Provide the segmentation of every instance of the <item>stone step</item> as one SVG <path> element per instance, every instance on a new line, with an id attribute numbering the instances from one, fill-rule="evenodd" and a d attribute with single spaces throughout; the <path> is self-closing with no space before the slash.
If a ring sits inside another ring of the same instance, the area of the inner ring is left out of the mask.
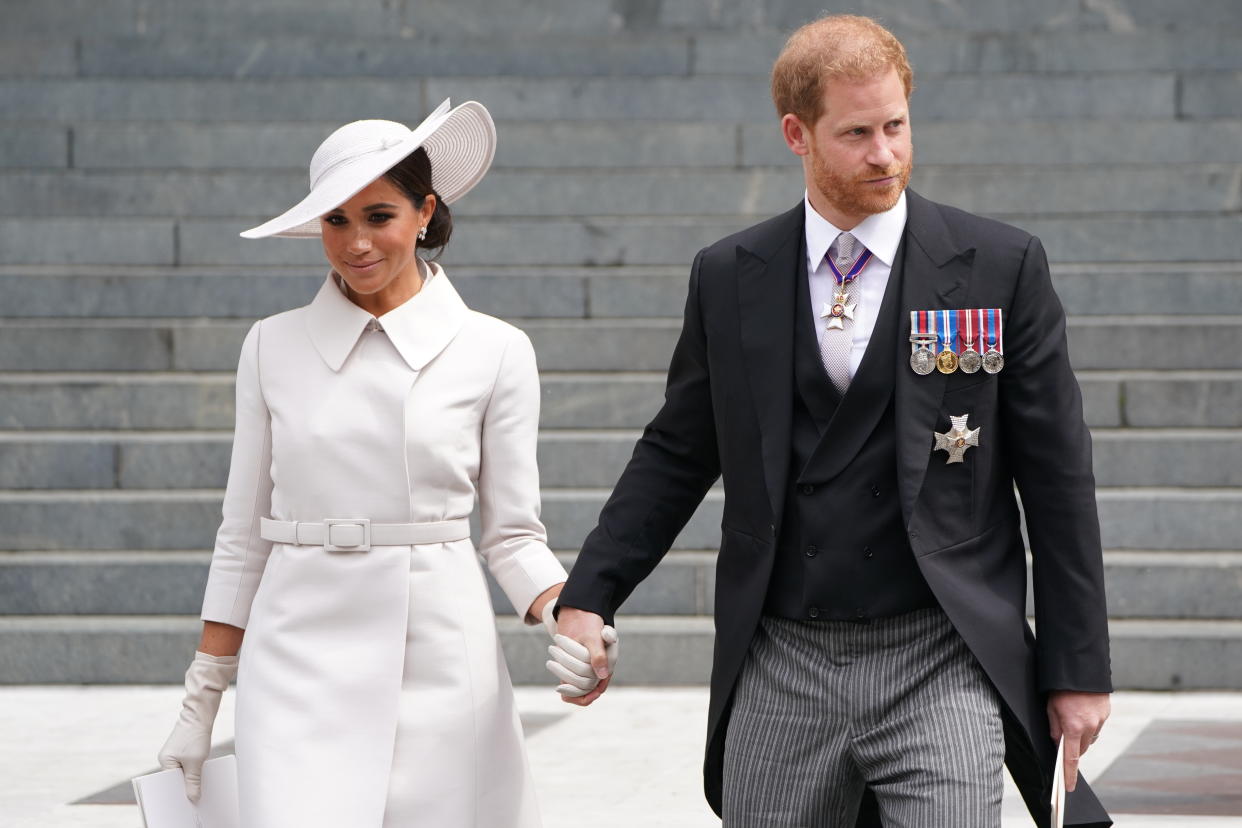
<path id="1" fill-rule="evenodd" d="M 232 449 L 230 430 L 202 432 L 52 432 L 18 431 L 0 432 L 0 489 L 28 490 L 147 490 L 224 488 Z M 1119 429 L 1097 428 L 1093 432 L 1096 483 L 1103 487 L 1132 486 L 1219 488 L 1242 486 L 1242 429 Z M 631 455 L 639 430 L 590 431 L 552 430 L 541 432 L 538 454 L 542 485 L 551 488 L 608 488 L 613 486 Z"/>
<path id="2" fill-rule="evenodd" d="M 0 218 L 0 265 L 184 265 L 192 267 L 242 266 L 323 267 L 322 246 L 307 239 L 274 239 L 239 244 L 238 233 L 269 216 L 256 215 L 248 219 L 66 218 Z M 494 266 L 502 259 L 507 266 L 582 266 L 687 265 L 699 249 L 765 218 L 768 214 L 725 216 L 583 216 L 537 218 L 483 217 L 459 210 L 452 247 L 443 260 L 450 265 Z M 1229 213 L 1057 216 L 999 214 L 995 217 L 1042 237 L 1051 261 L 1088 263 L 1141 262 L 1235 262 L 1242 259 L 1242 239 L 1236 234 L 1237 216 Z"/>
<path id="3" fill-rule="evenodd" d="M 503 250 L 509 264 L 540 265 L 686 265 L 699 249 L 770 215 L 692 217 L 666 216 L 655 218 L 600 216 L 534 219 L 478 217 L 462 210 L 447 263 L 477 265 L 494 265 Z M 1242 238 L 1237 233 L 1238 215 L 1207 213 L 1133 216 L 1094 215 L 1065 218 L 1000 213 L 996 217 L 1042 237 L 1051 260 L 1059 262 L 1148 262 L 1152 261 L 1235 262 L 1242 260 Z M 175 262 L 188 265 L 322 265 L 322 252 L 317 244 L 295 239 L 266 240 L 262 243 L 239 244 L 235 235 L 250 224 L 236 220 L 187 219 L 177 222 L 178 252 Z M 56 232 L 58 219 L 0 219 L 0 257 L 23 259 L 33 252 L 27 245 L 17 250 L 4 244 L 9 226 L 21 229 L 31 245 L 43 234 Z M 54 251 L 42 255 L 59 262 Z M 72 250 L 80 247 L 74 238 Z"/>
<path id="4" fill-rule="evenodd" d="M 19 430 L 149 429 L 153 430 L 226 429 L 233 427 L 233 375 L 225 373 L 140 372 L 136 373 L 0 373 L 0 428 Z M 1087 423 L 1093 427 L 1190 428 L 1242 428 L 1242 371 L 1159 372 L 1079 371 Z M 662 372 L 544 373 L 542 377 L 543 402 L 540 422 L 546 428 L 642 428 L 656 412 L 663 398 L 665 377 Z"/>
<path id="5" fill-rule="evenodd" d="M 11 684 L 38 683 L 179 683 L 197 642 L 200 626 L 196 618 L 183 616 L 119 617 L 83 616 L 54 616 L 29 618 L 0 618 L 0 682 Z M 1242 688 L 1242 621 L 1116 620 L 1111 623 L 1113 681 L 1117 689 L 1153 690 L 1232 689 Z M 616 686 L 706 684 L 710 673 L 714 631 L 710 617 L 627 617 L 618 620 L 625 642 L 625 655 L 617 670 Z M 497 620 L 510 672 L 516 684 L 549 684 L 545 669 L 547 638 L 542 628 L 525 626 L 515 618 Z"/>
<path id="6" fill-rule="evenodd" d="M 51 371 L 232 371 L 251 320 L 157 319 L 67 319 L 29 317 L 0 320 L 0 372 Z M 1071 361 L 1079 369 L 1121 370 L 1133 366 L 1139 354 L 1146 370 L 1242 369 L 1242 316 L 1073 316 L 1068 321 Z M 680 318 L 525 319 L 519 316 L 511 319 L 532 338 L 541 371 L 665 371 L 682 326 Z M 495 295 L 495 304 L 505 305 L 505 294 Z"/>
<path id="7" fill-rule="evenodd" d="M 490 3 L 431 0 L 410 4 L 373 0 L 307 0 L 219 0 L 205 5 L 182 2 L 151 3 L 144 0 L 65 0 L 49 6 L 36 0 L 9 0 L 10 32 L 30 37 L 64 37 L 67 31 L 95 36 L 110 34 L 189 34 L 203 37 L 316 35 L 389 36 L 457 38 L 462 36 L 521 37 L 550 34 L 614 33 L 627 39 L 664 29 L 697 34 L 703 31 L 788 31 L 824 12 L 822 4 L 808 0 L 761 0 L 745 4 L 727 4 L 714 0 L 650 3 L 562 0 L 515 5 L 499 15 Z M 946 29 L 969 32 L 1076 33 L 1081 30 L 1103 30 L 1127 33 L 1137 30 L 1238 30 L 1242 25 L 1230 0 L 1189 0 L 1173 5 L 1155 0 L 1114 0 L 1106 5 L 1081 3 L 1077 0 L 1045 0 L 1037 5 L 1013 0 L 963 0 L 949 4 L 936 0 L 854 0 L 834 6 L 834 10 L 875 16 L 915 43 L 914 35 Z"/>
<path id="8" fill-rule="evenodd" d="M 17 552 L 0 555 L 0 616 L 57 615 L 195 615 L 200 611 L 211 552 L 80 551 L 76 552 Z M 1115 618 L 1147 618 L 1241 620 L 1242 610 L 1236 596 L 1242 585 L 1242 552 L 1109 551 L 1105 553 L 1105 573 L 1110 617 Z M 625 617 L 659 615 L 710 615 L 714 610 L 716 552 L 706 551 L 676 551 L 670 552 L 624 603 L 622 613 Z M 488 581 L 495 610 L 502 617 L 514 611 L 490 575 Z M 572 566 L 576 552 L 557 553 L 567 568 Z"/>
<path id="9" fill-rule="evenodd" d="M 0 524 L 7 528 L 0 540 L 0 550 L 22 551 L 65 550 L 171 550 L 203 548 L 211 543 L 219 524 L 221 490 L 133 491 L 8 491 L 0 492 Z M 1110 548 L 1173 550 L 1229 550 L 1237 548 L 1236 515 L 1242 503 L 1242 489 L 1102 488 L 1097 493 L 1104 544 Z M 552 541 L 560 547 L 575 548 L 593 527 L 610 490 L 604 489 L 544 489 L 542 516 Z M 711 491 L 672 547 L 683 550 L 709 549 L 719 545 L 722 496 L 719 491 Z"/>
<path id="10" fill-rule="evenodd" d="M 483 101 L 498 119 L 617 120 L 677 119 L 722 122 L 757 120 L 772 110 L 766 74 L 738 76 L 551 78 L 421 76 L 419 80 L 403 78 L 246 79 L 46 78 L 0 79 L 0 111 L 19 112 L 32 121 L 227 121 L 347 121 L 384 114 L 407 117 L 404 113 L 426 111 L 446 98 Z M 1229 105 L 1241 82 L 1235 72 L 1198 70 L 1178 72 L 1059 74 L 1019 73 L 922 75 L 910 111 L 914 120 L 1005 120 L 1072 118 L 1190 119 L 1237 116 L 1238 108 Z"/>
<path id="11" fill-rule="evenodd" d="M 416 4 L 396 3 L 385 0 L 218 0 L 205 4 L 173 2 L 150 3 L 146 0 L 66 0 L 50 5 L 33 0 L 8 0 L 6 7 L 15 34 L 56 38 L 71 32 L 95 35 L 148 35 L 169 33 L 202 37 L 316 35 L 329 40 L 347 32 L 351 37 L 413 37 L 425 31 L 432 36 L 451 37 L 479 34 L 495 36 L 552 33 L 598 35 L 622 28 L 627 18 L 616 13 L 608 1 L 546 0 L 537 4 L 516 4 L 497 15 L 495 7 L 485 2 L 454 0 L 421 0 Z"/>
<path id="12" fill-rule="evenodd" d="M 691 74 L 694 45 L 689 35 L 646 33 L 641 37 L 618 38 L 602 30 L 572 36 L 532 34 L 526 37 L 371 37 L 358 40 L 349 29 L 334 37 L 249 35 L 240 30 L 226 37 L 179 35 L 81 38 L 76 74 L 83 77 L 271 79 L 275 78 L 420 78 L 434 75 L 543 77 L 588 76 L 675 76 Z M 1203 57 L 1193 63 L 1149 61 L 1146 68 L 1157 69 L 1186 65 L 1206 69 L 1230 68 L 1241 63 Z M 1175 62 L 1181 53 L 1167 47 L 1162 53 Z M 1217 38 L 1224 47 L 1228 37 Z M 1125 45 L 1110 47 L 1125 52 Z"/>
<path id="13" fill-rule="evenodd" d="M 47 141 L 65 143 L 71 131 L 74 145 L 73 167 L 84 169 L 286 169 L 304 175 L 315 148 L 342 122 L 337 120 L 314 123 L 85 122 L 76 118 L 72 126 L 27 125 L 15 124 L 5 127 L 16 150 L 23 149 L 32 160 L 27 166 L 63 166 L 68 163 L 67 151 L 58 155 L 28 135 L 48 135 Z M 499 137 L 494 169 L 533 167 L 541 169 L 730 166 L 738 163 L 740 145 L 737 126 L 677 121 L 631 123 L 612 121 L 501 121 L 497 125 Z M 402 109 L 384 114 L 390 118 L 414 124 L 424 111 L 409 102 Z M 1209 154 L 1195 160 L 1206 163 L 1212 161 Z M 788 159 L 780 155 L 775 163 L 787 163 Z M 0 143 L 7 133 L 0 131 Z"/>
<path id="14" fill-rule="evenodd" d="M 55 39 L 47 38 L 32 39 L 21 37 L 13 37 L 8 34 L 10 27 L 6 26 L 5 33 L 0 34 L 0 77 L 12 78 L 35 77 L 71 77 L 78 73 L 77 49 L 74 40 L 64 38 L 63 33 Z"/>
<path id="15" fill-rule="evenodd" d="M 1074 32 L 1085 29 L 1130 32 L 1141 29 L 1180 30 L 1213 27 L 1223 30 L 1236 30 L 1242 25 L 1236 7 L 1228 0 L 1193 0 L 1185 5 L 1172 5 L 1156 0 L 1119 0 L 1104 5 L 1066 0 L 1048 0 L 1035 4 L 1011 0 L 965 0 L 948 4 L 940 0 L 854 0 L 834 5 L 831 11 L 857 13 L 875 17 L 898 33 L 906 33 L 906 43 L 913 43 L 926 33 L 945 28 L 959 32 L 1016 32 L 1025 34 Z M 814 0 L 765 0 L 744 4 L 721 3 L 716 0 L 687 0 L 681 3 L 662 3 L 657 21 L 665 26 L 686 26 L 698 30 L 720 29 L 745 31 L 770 29 L 789 31 L 825 13 L 823 4 Z"/>
<path id="16" fill-rule="evenodd" d="M 487 37 L 372 37 L 361 39 L 278 33 L 255 35 L 241 27 L 227 36 L 180 34 L 100 36 L 85 31 L 76 46 L 72 39 L 31 41 L 6 38 L 0 42 L 0 76 L 51 77 L 155 78 L 420 77 L 430 75 L 592 76 L 601 75 L 752 75 L 768 73 L 783 44 L 787 32 L 644 33 L 640 36 L 617 37 L 599 33 Z M 906 45 L 917 74 L 1144 72 L 1172 70 L 1222 70 L 1242 68 L 1242 37 L 1235 31 L 1208 29 L 1179 31 L 1088 31 L 1047 33 L 926 31 L 908 39 Z"/>
<path id="17" fill-rule="evenodd" d="M 196 615 L 201 607 L 210 556 L 210 551 L 171 552 L 83 551 L 75 552 L 6 553 L 0 556 L 0 615 Z M 713 605 L 715 552 L 678 551 L 670 553 L 625 603 L 627 615 L 691 615 L 710 614 Z M 503 616 L 514 612 L 509 602 L 489 574 L 487 580 L 497 614 Z M 577 553 L 557 553 L 567 567 L 571 565 Z"/>
<path id="18" fill-rule="evenodd" d="M 314 149 L 340 123 L 97 122 L 75 119 L 68 125 L 4 122 L 0 116 L 0 168 L 73 168 L 81 170 L 286 170 L 303 175 Z M 1214 120 L 1210 130 L 1190 121 L 1126 119 L 1121 130 L 1115 120 L 1064 119 L 1021 123 L 919 121 L 915 128 L 919 175 L 925 165 L 1004 165 L 1007 175 L 1026 166 L 1073 165 L 1116 165 L 1120 158 L 1133 165 L 1168 165 L 1237 164 L 1236 145 L 1242 143 L 1242 120 Z M 505 169 L 536 168 L 541 170 L 798 166 L 782 139 L 775 119 L 766 109 L 749 114 L 747 122 L 727 125 L 680 121 L 499 121 L 499 143 L 492 176 Z M 414 120 L 420 115 L 411 109 L 408 114 L 390 113 L 391 118 Z"/>
<path id="19" fill-rule="evenodd" d="M 5 296 L 5 316 L 39 318 L 217 317 L 246 319 L 273 314 L 309 302 L 322 283 L 327 266 L 317 263 L 305 266 L 174 266 L 0 265 L 0 295 Z M 499 265 L 483 267 L 452 263 L 448 254 L 444 263 L 463 299 L 476 310 L 508 318 L 680 318 L 683 312 L 690 256 L 678 264 L 658 266 Z M 1213 315 L 1242 306 L 1242 265 L 1230 262 L 1120 263 L 1053 262 L 1055 287 L 1075 326 L 1075 315 Z M 1181 345 L 1165 341 L 1161 350 L 1180 354 Z M 1164 360 L 1148 345 L 1143 360 Z"/>
<path id="20" fill-rule="evenodd" d="M 1215 165 L 1003 167 L 930 165 L 918 168 L 911 185 L 927 197 L 980 214 L 1070 215 L 1211 213 L 1242 210 L 1242 165 Z M 620 216 L 751 215 L 776 214 L 787 209 L 802 187 L 801 169 L 789 165 L 743 169 L 568 171 L 495 171 L 471 195 L 468 215 L 496 217 L 556 217 L 604 212 Z M 305 172 L 231 171 L 97 171 L 0 171 L 0 217 L 146 217 L 231 218 L 242 208 L 248 213 L 277 215 L 306 193 Z M 1158 201 L 1146 197 L 1152 192 L 1162 193 Z M 1005 187 L 992 186 L 1003 178 Z"/>
<path id="21" fill-rule="evenodd" d="M 904 38 L 903 42 L 915 71 L 916 84 L 923 87 L 922 76 L 959 73 L 1066 73 L 1225 70 L 1242 68 L 1242 41 L 1236 29 L 1137 30 L 1123 31 L 1092 30 L 1041 32 L 1014 30 L 1006 25 L 999 31 L 971 31 L 957 24 L 949 31 L 923 30 Z M 762 74 L 770 71 L 785 41 L 786 31 L 769 32 L 706 32 L 695 37 L 692 74 Z"/>

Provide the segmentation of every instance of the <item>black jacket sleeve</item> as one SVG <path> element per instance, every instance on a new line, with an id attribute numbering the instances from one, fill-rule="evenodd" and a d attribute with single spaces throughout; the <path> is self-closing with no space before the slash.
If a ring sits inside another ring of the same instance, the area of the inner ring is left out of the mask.
<path id="1" fill-rule="evenodd" d="M 1040 691 L 1057 689 L 1111 692 L 1108 631 L 1100 534 L 1091 457 L 1091 437 L 1084 420 L 1081 391 L 1069 363 L 1064 311 L 1053 290 L 1045 254 L 1039 239 L 1032 237 L 1027 247 L 1003 332 L 1006 367 L 1001 373 L 1001 419 L 1014 477 L 1023 505 L 1033 563 L 1036 628 L 1037 677 Z"/>
<path id="2" fill-rule="evenodd" d="M 668 372 L 664 403 L 637 443 L 632 456 L 601 513 L 596 527 L 587 537 L 557 604 L 595 612 L 612 624 L 614 612 L 663 557 L 720 474 L 705 328 L 702 321 L 700 298 L 703 251 L 699 251 L 692 268 L 682 330 Z"/>

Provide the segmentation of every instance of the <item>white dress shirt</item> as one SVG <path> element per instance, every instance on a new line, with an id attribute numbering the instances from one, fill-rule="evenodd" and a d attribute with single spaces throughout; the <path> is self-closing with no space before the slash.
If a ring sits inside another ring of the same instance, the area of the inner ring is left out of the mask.
<path id="1" fill-rule="evenodd" d="M 907 216 L 906 196 L 904 190 L 894 207 L 886 212 L 870 215 L 849 231 L 873 256 L 852 284 L 849 292 L 852 301 L 857 303 L 853 323 L 849 370 L 851 379 L 858 369 L 872 334 L 891 271 L 895 255 L 903 234 Z M 834 226 L 815 210 L 805 194 L 805 227 L 810 297 L 817 339 L 821 341 L 829 321 L 820 315 L 824 305 L 832 303 L 835 286 L 834 276 L 826 261 L 827 252 L 842 230 Z"/>

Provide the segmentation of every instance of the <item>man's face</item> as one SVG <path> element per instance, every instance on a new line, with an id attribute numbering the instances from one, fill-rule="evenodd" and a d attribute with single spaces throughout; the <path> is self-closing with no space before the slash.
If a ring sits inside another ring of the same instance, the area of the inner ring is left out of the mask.
<path id="1" fill-rule="evenodd" d="M 790 147 L 803 156 L 804 171 L 812 205 L 836 226 L 849 230 L 867 216 L 891 209 L 907 185 L 912 170 L 913 154 L 906 93 L 895 69 L 863 82 L 835 80 L 829 82 L 825 91 L 823 114 L 810 130 L 802 127 L 804 153 L 791 140 Z"/>

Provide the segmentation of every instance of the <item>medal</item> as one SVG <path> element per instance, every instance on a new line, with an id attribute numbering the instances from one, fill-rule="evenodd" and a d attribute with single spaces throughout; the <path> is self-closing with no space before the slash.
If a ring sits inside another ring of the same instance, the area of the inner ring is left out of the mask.
<path id="1" fill-rule="evenodd" d="M 862 271 L 871 257 L 871 252 L 865 249 L 845 275 L 838 269 L 831 256 L 826 256 L 825 259 L 833 275 L 836 286 L 831 304 L 825 303 L 819 317 L 828 319 L 827 329 L 844 329 L 845 320 L 853 320 L 857 304 L 849 301 L 848 287 Z"/>
<path id="2" fill-rule="evenodd" d="M 924 311 L 911 311 L 911 333 L 909 338 L 912 348 L 910 360 L 911 367 L 918 375 L 928 375 L 935 369 L 935 356 L 932 349 L 938 338 L 935 332 L 935 317 L 934 312 Z"/>
<path id="3" fill-rule="evenodd" d="M 952 348 L 956 335 L 956 324 L 957 314 L 953 311 L 944 310 L 939 312 L 940 320 L 940 336 L 939 340 L 942 345 L 942 349 L 936 356 L 936 367 L 941 373 L 950 374 L 957 370 L 959 361 L 957 355 Z"/>
<path id="4" fill-rule="evenodd" d="M 968 374 L 976 373 L 982 365 L 982 359 L 980 354 L 974 347 L 974 335 L 981 327 L 975 323 L 978 312 L 975 308 L 959 311 L 959 327 L 964 330 L 964 337 L 965 347 L 959 357 L 959 369 Z"/>
<path id="5" fill-rule="evenodd" d="M 986 314 L 986 334 L 987 350 L 982 357 L 982 367 L 986 373 L 995 374 L 1002 370 L 1004 366 L 1003 350 L 1002 309 L 993 308 L 981 311 L 981 316 Z"/>
<path id="6" fill-rule="evenodd" d="M 977 447 L 979 443 L 979 436 L 981 428 L 969 429 L 967 425 L 969 414 L 958 416 L 950 416 L 952 428 L 946 433 L 934 432 L 935 444 L 933 451 L 942 450 L 948 454 L 947 464 L 962 463 L 966 450 L 970 447 Z"/>

